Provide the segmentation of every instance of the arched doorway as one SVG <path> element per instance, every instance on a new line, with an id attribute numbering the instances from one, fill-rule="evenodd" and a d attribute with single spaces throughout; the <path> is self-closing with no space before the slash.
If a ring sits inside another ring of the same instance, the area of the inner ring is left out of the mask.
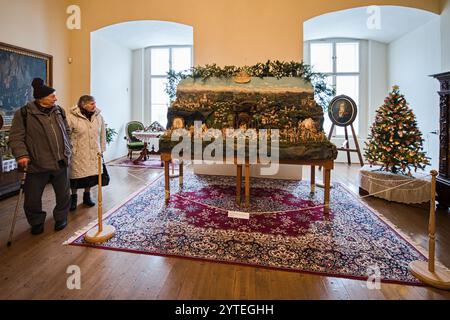
<path id="1" fill-rule="evenodd" d="M 439 72 L 441 67 L 440 56 L 440 19 L 439 15 L 426 11 L 412 8 L 395 6 L 370 6 L 350 9 L 329 13 L 312 18 L 304 23 L 304 53 L 305 61 L 315 66 L 316 70 L 327 74 L 330 83 L 336 87 L 337 93 L 351 96 L 359 105 L 359 116 L 356 123 L 359 140 L 363 145 L 374 119 L 375 112 L 382 104 L 392 85 L 398 85 L 416 114 L 420 128 L 426 141 L 424 146 L 429 156 L 437 161 L 438 155 L 438 145 L 437 136 L 431 134 L 438 122 L 437 113 L 429 112 L 428 105 L 439 105 L 435 93 L 439 86 L 428 75 Z M 343 129 L 337 129 L 333 134 L 333 142 L 340 146 L 345 142 Z M 331 126 L 327 120 L 324 127 L 329 129 Z M 341 154 L 338 159 L 346 161 Z"/>
<path id="2" fill-rule="evenodd" d="M 126 145 L 123 140 L 126 123 L 133 120 L 141 121 L 146 127 L 154 121 L 165 122 L 169 100 L 164 90 L 167 72 L 171 70 L 179 71 L 190 68 L 193 63 L 193 28 L 187 25 L 171 22 L 150 20 L 152 21 L 134 21 L 116 24 L 102 28 L 91 33 L 91 93 L 96 98 L 98 106 L 102 109 L 103 115 L 110 128 L 114 128 L 119 132 L 118 137 L 111 145 L 107 154 L 107 159 L 114 159 L 127 154 Z"/>

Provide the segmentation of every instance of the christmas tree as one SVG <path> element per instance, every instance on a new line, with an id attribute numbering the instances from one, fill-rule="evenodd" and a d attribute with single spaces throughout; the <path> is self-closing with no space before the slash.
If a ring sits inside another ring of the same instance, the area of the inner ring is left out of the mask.
<path id="1" fill-rule="evenodd" d="M 394 86 L 392 91 L 386 99 L 384 103 L 377 111 L 375 122 L 372 127 L 369 137 L 369 142 L 366 142 L 365 155 L 371 165 L 382 165 L 382 170 L 395 173 L 402 172 L 400 173 L 411 175 L 411 166 L 416 170 L 423 169 L 429 164 L 429 160 L 423 151 L 423 141 L 422 134 L 417 126 L 416 118 L 404 97 L 400 92 L 398 86 Z"/>

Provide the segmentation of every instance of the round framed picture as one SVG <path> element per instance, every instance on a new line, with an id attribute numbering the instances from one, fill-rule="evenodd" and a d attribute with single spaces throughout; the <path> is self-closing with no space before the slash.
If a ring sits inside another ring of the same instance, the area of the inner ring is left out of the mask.
<path id="1" fill-rule="evenodd" d="M 357 106 L 354 100 L 348 96 L 344 95 L 341 95 L 336 97 L 332 100 L 328 109 L 328 112 L 330 119 L 335 126 L 343 127 L 351 125 L 355 120 L 357 116 Z"/>

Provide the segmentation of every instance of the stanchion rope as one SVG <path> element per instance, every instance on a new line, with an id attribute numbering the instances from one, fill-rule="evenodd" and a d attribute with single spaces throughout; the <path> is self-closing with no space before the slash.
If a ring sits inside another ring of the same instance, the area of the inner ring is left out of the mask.
<path id="1" fill-rule="evenodd" d="M 251 215 L 259 215 L 272 214 L 285 213 L 305 211 L 317 209 L 321 209 L 325 208 L 325 205 L 319 205 L 317 206 L 304 208 L 289 210 L 276 211 L 264 212 L 245 212 Z M 204 206 L 217 211 L 227 212 L 227 213 L 231 210 L 228 210 L 207 204 L 182 196 L 178 194 L 173 195 L 184 200 Z M 417 181 L 418 180 L 409 180 L 408 182 L 401 184 L 397 186 L 380 191 L 376 192 L 363 196 L 357 196 L 359 199 L 363 199 L 382 193 L 395 189 L 399 188 Z M 418 190 L 422 188 L 417 188 L 415 189 L 408 189 L 411 190 Z"/>

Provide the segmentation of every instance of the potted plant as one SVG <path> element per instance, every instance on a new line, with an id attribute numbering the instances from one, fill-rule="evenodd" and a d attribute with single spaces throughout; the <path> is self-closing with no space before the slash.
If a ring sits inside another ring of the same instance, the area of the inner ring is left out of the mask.
<path id="1" fill-rule="evenodd" d="M 106 141 L 108 145 L 114 141 L 114 137 L 118 134 L 116 130 L 112 128 L 108 128 L 108 126 L 106 123 L 105 128 L 106 126 L 105 132 L 106 130 Z"/>

